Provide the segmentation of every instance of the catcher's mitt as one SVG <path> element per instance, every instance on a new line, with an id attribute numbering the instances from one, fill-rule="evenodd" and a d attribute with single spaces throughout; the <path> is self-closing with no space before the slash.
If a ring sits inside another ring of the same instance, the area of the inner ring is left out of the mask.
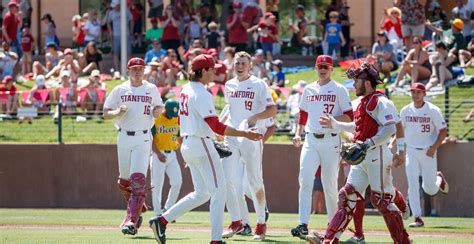
<path id="1" fill-rule="evenodd" d="M 357 165 L 361 163 L 365 158 L 367 150 L 370 146 L 368 144 L 360 141 L 358 141 L 354 143 L 345 143 L 342 145 L 340 155 L 345 162 L 351 165 Z"/>
<path id="2" fill-rule="evenodd" d="M 229 147 L 225 144 L 221 142 L 215 141 L 214 140 L 214 145 L 221 159 L 222 158 L 228 157 L 232 155 L 232 153 Z"/>

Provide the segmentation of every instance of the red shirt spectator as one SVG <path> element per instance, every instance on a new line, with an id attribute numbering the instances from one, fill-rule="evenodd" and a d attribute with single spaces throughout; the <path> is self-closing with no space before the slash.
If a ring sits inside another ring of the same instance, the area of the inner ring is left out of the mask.
<path id="1" fill-rule="evenodd" d="M 223 81 L 218 80 L 214 80 L 215 83 L 224 84 L 227 80 L 226 73 L 227 75 L 227 69 L 225 64 L 220 60 L 219 59 L 216 63 L 214 70 L 215 77 L 216 77 L 223 74 L 224 76 L 225 77 Z"/>
<path id="2" fill-rule="evenodd" d="M 16 93 L 17 89 L 15 85 L 11 76 L 6 76 L 2 82 L 4 84 L 0 84 L 0 92 L 5 92 L 9 91 L 11 95 Z"/>
<path id="3" fill-rule="evenodd" d="M 162 38 L 163 41 L 170 40 L 180 40 L 180 37 L 178 32 L 178 28 L 173 25 L 172 22 L 173 21 L 169 21 L 166 26 L 164 26 Z M 163 22 L 166 21 L 168 17 L 167 16 L 163 16 L 159 19 Z"/>
<path id="4" fill-rule="evenodd" d="M 228 28 L 230 29 L 228 31 L 229 37 L 229 43 L 246 43 L 247 41 L 247 32 L 246 28 L 242 25 L 243 20 L 242 16 L 243 15 L 234 13 L 234 14 L 228 16 L 227 19 L 227 24 L 232 23 L 235 17 L 236 18 L 237 18 L 232 26 Z"/>
<path id="5" fill-rule="evenodd" d="M 257 6 L 251 5 L 247 5 L 244 10 L 243 15 L 243 21 L 249 25 L 249 27 L 253 26 L 258 23 L 262 14 L 261 10 L 257 4 Z"/>
<path id="6" fill-rule="evenodd" d="M 34 41 L 34 40 L 33 36 L 29 33 L 25 34 L 24 33 L 21 39 L 21 44 L 23 52 L 31 52 Z"/>
<path id="7" fill-rule="evenodd" d="M 383 28 L 387 33 L 389 32 L 391 28 L 395 28 L 395 31 L 397 35 L 401 38 L 402 38 L 401 23 L 401 22 L 400 18 L 398 18 L 396 23 L 393 23 L 390 19 L 386 19 L 383 24 Z"/>
<path id="8" fill-rule="evenodd" d="M 8 38 L 4 38 L 11 41 L 17 40 L 17 34 L 18 26 L 20 22 L 15 14 L 10 11 L 6 13 L 3 22 L 3 27 L 5 30 Z"/>
<path id="9" fill-rule="evenodd" d="M 278 34 L 278 30 L 274 24 L 272 23 L 268 24 L 265 20 L 263 20 L 259 22 L 258 27 L 261 28 L 261 31 L 263 35 L 260 36 L 260 42 L 263 43 L 272 43 L 276 42 L 275 38 Z M 271 35 L 268 35 L 268 33 L 271 33 Z"/>

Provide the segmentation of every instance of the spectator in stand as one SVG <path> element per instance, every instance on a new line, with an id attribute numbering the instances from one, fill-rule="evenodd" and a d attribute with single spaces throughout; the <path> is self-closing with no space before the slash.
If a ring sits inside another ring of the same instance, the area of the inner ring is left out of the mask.
<path id="1" fill-rule="evenodd" d="M 384 9 L 384 17 L 381 21 L 380 25 L 380 29 L 382 29 L 387 33 L 389 41 L 395 49 L 402 49 L 403 47 L 403 38 L 401 28 L 401 21 L 400 17 L 401 13 L 400 9 L 396 7 L 393 7 L 388 9 Z"/>
<path id="2" fill-rule="evenodd" d="M 163 16 L 161 18 L 162 25 L 164 29 L 163 30 L 163 35 L 161 40 L 162 46 L 165 49 L 173 49 L 176 53 L 178 49 L 178 48 L 181 44 L 181 41 L 180 36 L 178 32 L 179 20 L 173 14 L 173 7 L 174 6 L 170 5 L 166 7 L 166 14 Z"/>
<path id="3" fill-rule="evenodd" d="M 460 19 L 463 21 L 464 25 L 463 32 L 465 40 L 466 38 L 466 43 L 470 41 L 471 37 L 471 12 L 468 7 L 467 4 L 465 5 L 462 0 L 456 0 L 456 6 L 452 9 L 451 14 L 451 20 Z"/>
<path id="4" fill-rule="evenodd" d="M 435 27 L 427 20 L 426 26 L 434 32 L 440 37 L 440 40 L 444 42 L 449 51 L 451 56 L 458 57 L 459 50 L 466 49 L 467 47 L 466 41 L 462 32 L 464 27 L 464 22 L 460 19 L 453 19 L 451 29 L 443 31 L 443 29 Z"/>
<path id="5" fill-rule="evenodd" d="M 0 51 L 0 72 L 1 76 L 0 79 L 3 79 L 8 76 L 16 77 L 16 76 L 19 72 L 20 68 L 21 69 L 17 63 L 18 61 L 18 57 L 16 53 L 11 51 L 9 42 L 5 41 L 2 42 L 3 51 Z"/>
<path id="6" fill-rule="evenodd" d="M 152 26 L 151 28 L 147 30 L 145 36 L 145 40 L 149 43 L 151 43 L 155 40 L 160 40 L 160 42 L 163 35 L 163 28 L 159 26 L 158 19 L 156 18 L 152 18 L 150 21 Z"/>
<path id="7" fill-rule="evenodd" d="M 231 47 L 226 47 L 224 50 L 224 58 L 225 58 L 223 62 L 226 66 L 228 80 L 233 78 L 235 76 L 234 71 L 234 64 L 235 48 Z"/>
<path id="8" fill-rule="evenodd" d="M 272 13 L 268 12 L 264 15 L 264 20 L 260 21 L 256 26 L 258 29 L 259 37 L 260 35 L 259 41 L 261 45 L 262 50 L 264 51 L 266 58 L 266 60 L 270 62 L 274 59 L 272 58 L 273 50 L 273 44 L 279 42 L 278 30 L 274 22 L 276 18 L 275 17 Z"/>
<path id="9" fill-rule="evenodd" d="M 178 72 L 182 69 L 182 65 L 179 63 L 177 54 L 174 49 L 168 49 L 167 54 L 163 61 L 163 64 L 162 69 L 165 74 L 166 80 L 166 84 L 169 86 L 175 86 L 178 77 L 177 76 Z"/>
<path id="10" fill-rule="evenodd" d="M 156 19 L 161 17 L 163 13 L 163 0 L 148 0 L 149 6 L 150 8 L 148 14 L 148 18 L 152 19 L 154 18 Z M 162 38 L 160 37 L 161 38 L 156 38 L 158 39 Z"/>
<path id="11" fill-rule="evenodd" d="M 25 105 L 30 106 L 32 106 L 36 108 L 38 112 L 38 114 L 42 114 L 44 115 L 49 113 L 50 109 L 50 98 L 51 98 L 49 90 L 47 97 L 43 100 L 41 93 L 42 90 L 46 90 L 47 88 L 45 83 L 45 79 L 43 75 L 38 75 L 35 80 L 35 84 L 30 91 Z"/>
<path id="12" fill-rule="evenodd" d="M 51 70 L 48 73 L 44 78 L 48 79 L 53 76 L 57 76 L 59 74 L 64 71 L 68 71 L 69 78 L 72 83 L 77 83 L 77 79 L 79 74 L 81 71 L 79 63 L 75 57 L 75 52 L 71 49 L 67 48 L 64 52 L 64 56 L 62 60 L 60 60 L 58 64 Z"/>
<path id="13" fill-rule="evenodd" d="M 470 67 L 474 67 L 474 54 L 473 56 L 474 50 L 474 39 L 471 38 L 471 40 L 468 44 L 466 50 L 459 50 L 459 55 L 458 55 L 460 66 L 460 67 L 465 68 Z"/>
<path id="14" fill-rule="evenodd" d="M 422 43 L 422 39 L 418 37 L 413 37 L 413 46 L 414 48 L 409 51 L 397 76 L 397 79 L 395 85 L 400 86 L 404 85 L 404 78 L 405 74 L 410 74 L 411 78 L 411 84 L 419 82 L 430 78 L 432 68 L 429 59 L 429 55 L 426 49 L 423 48 Z"/>
<path id="15" fill-rule="evenodd" d="M 32 58 L 32 53 L 34 41 L 33 37 L 30 33 L 29 31 L 29 27 L 26 26 L 22 28 L 21 45 L 23 54 L 22 61 L 22 69 L 24 74 L 30 73 L 31 72 Z"/>
<path id="16" fill-rule="evenodd" d="M 439 3 L 435 2 L 437 3 L 433 6 L 433 9 L 429 18 L 429 21 L 434 24 L 439 22 L 441 27 L 444 29 L 445 27 L 448 28 L 449 26 L 447 19 L 446 13 L 443 10 L 439 4 Z"/>
<path id="17" fill-rule="evenodd" d="M 0 104 L 0 112 L 5 110 L 7 115 L 15 115 L 17 111 L 18 103 L 18 93 L 16 93 L 17 89 L 17 88 L 14 83 L 12 76 L 5 76 L 2 81 L 3 84 L 0 85 L 0 93 L 2 93 L 9 92 L 6 96 L 5 104 Z M 0 103 L 3 103 L 3 99 L 0 99 Z"/>
<path id="18" fill-rule="evenodd" d="M 223 32 L 219 33 L 217 29 L 217 25 L 215 22 L 211 22 L 208 26 L 209 32 L 206 33 L 205 40 L 205 48 L 208 49 L 214 48 L 218 50 L 222 50 L 221 48 L 225 46 L 224 43 L 224 39 Z"/>
<path id="19" fill-rule="evenodd" d="M 76 112 L 77 106 L 77 102 L 78 92 L 76 88 L 76 84 L 75 83 L 74 84 L 72 79 L 71 74 L 68 70 L 62 70 L 60 74 L 60 88 L 68 88 L 65 97 L 61 97 L 61 94 L 58 89 L 55 97 L 62 99 L 62 110 L 64 114 L 72 114 Z M 56 106 L 55 112 L 53 116 L 53 120 L 57 123 L 58 113 L 58 106 Z"/>
<path id="20" fill-rule="evenodd" d="M 381 72 L 384 76 L 384 80 L 391 78 L 390 72 L 395 70 L 398 68 L 398 64 L 396 60 L 396 56 L 395 55 L 393 46 L 388 42 L 387 34 L 383 31 L 379 31 L 377 34 L 377 42 L 374 43 L 372 50 L 372 54 L 367 57 L 375 60 L 375 66 L 379 72 Z"/>
<path id="21" fill-rule="evenodd" d="M 86 32 L 85 34 L 84 26 L 82 21 L 82 17 L 79 15 L 74 15 L 72 19 L 72 28 L 73 36 L 72 41 L 73 39 L 72 46 L 73 48 L 79 50 L 77 51 L 82 51 L 83 46 L 84 47 L 85 38 Z"/>
<path id="22" fill-rule="evenodd" d="M 188 61 L 192 60 L 194 57 L 202 53 L 205 53 L 201 40 L 197 39 L 192 42 L 192 46 L 188 49 L 187 50 L 182 46 L 179 47 L 178 50 L 179 57 L 181 61 L 185 64 L 185 67 L 189 67 L 187 65 Z M 198 52 L 197 54 L 193 51 L 196 50 L 199 49 L 199 54 Z M 194 55 L 190 55 L 193 54 L 194 52 Z"/>
<path id="23" fill-rule="evenodd" d="M 228 79 L 227 78 L 227 70 L 226 66 L 223 61 L 219 60 L 219 54 L 217 49 L 212 48 L 207 51 L 208 54 L 211 55 L 214 59 L 215 64 L 214 69 L 214 83 L 220 84 L 224 85 Z"/>
<path id="24" fill-rule="evenodd" d="M 329 14 L 330 18 L 330 23 L 327 23 L 325 27 L 324 37 L 323 42 L 327 43 L 328 47 L 328 56 L 332 56 L 336 54 L 337 59 L 340 59 L 340 52 L 341 46 L 344 46 L 346 42 L 342 33 L 342 28 L 341 24 L 338 23 L 339 19 L 339 13 L 335 11 L 333 11 Z"/>
<path id="25" fill-rule="evenodd" d="M 266 8 L 267 6 L 266 12 L 271 12 L 275 17 L 275 23 L 278 25 L 280 18 L 279 13 L 278 6 L 280 2 L 280 0 L 270 0 L 267 4 Z"/>
<path id="26" fill-rule="evenodd" d="M 246 51 L 247 45 L 247 27 L 245 27 L 243 20 L 242 8 L 242 4 L 239 2 L 235 3 L 235 1 L 232 5 L 232 11 L 230 11 L 229 15 L 226 20 L 228 32 L 228 45 L 235 48 L 236 52 L 242 51 Z"/>
<path id="27" fill-rule="evenodd" d="M 41 19 L 42 23 L 46 26 L 43 28 L 43 33 L 42 33 L 45 37 L 45 42 L 43 43 L 49 43 L 53 42 L 57 44 L 56 45 L 58 48 L 60 45 L 59 40 L 56 34 L 56 26 L 54 21 L 49 13 L 46 13 L 48 14 L 43 15 Z"/>
<path id="28" fill-rule="evenodd" d="M 19 7 L 22 14 L 22 26 L 31 27 L 31 18 L 33 10 L 31 2 L 31 0 L 23 0 L 19 1 L 16 1 L 20 3 L 20 7 Z"/>
<path id="29" fill-rule="evenodd" d="M 81 69 L 82 74 L 88 74 L 90 73 L 94 70 L 100 70 L 100 63 L 102 60 L 102 52 L 97 47 L 95 43 L 96 42 L 89 42 L 83 52 L 79 54 L 79 62 Z"/>
<path id="30" fill-rule="evenodd" d="M 144 12 L 144 8 L 140 2 L 141 1 L 134 1 L 132 5 L 131 3 L 130 10 L 133 22 L 133 33 L 132 46 L 137 47 L 141 47 L 143 42 L 142 37 L 142 16 Z"/>
<path id="31" fill-rule="evenodd" d="M 438 40 L 435 45 L 436 47 L 436 52 L 430 56 L 430 62 L 432 66 L 432 74 L 430 78 L 429 82 L 426 86 L 426 91 L 438 84 L 444 85 L 447 80 L 451 80 L 453 77 L 452 66 L 457 57 L 450 53 L 444 42 Z"/>
<path id="32" fill-rule="evenodd" d="M 95 115 L 93 114 L 99 115 L 103 108 L 103 102 L 99 101 L 99 97 L 97 89 L 106 89 L 105 84 L 101 81 L 100 71 L 96 69 L 92 71 L 85 86 L 78 88 L 81 89 L 86 89 L 87 91 L 86 95 L 84 99 L 81 104 L 81 108 L 89 115 Z"/>
<path id="33" fill-rule="evenodd" d="M 350 43 L 351 37 L 350 30 L 352 25 L 353 25 L 350 21 L 349 14 L 348 12 L 350 7 L 348 5 L 346 0 L 342 1 L 342 7 L 341 7 L 339 19 L 342 27 L 342 31 L 344 38 L 346 41 L 345 46 L 344 44 L 341 48 L 341 57 L 343 58 L 347 58 L 350 54 L 350 47 L 351 47 Z"/>
<path id="34" fill-rule="evenodd" d="M 59 51 L 57 46 L 55 42 L 51 42 L 46 45 L 47 51 L 45 56 L 46 66 L 44 66 L 38 61 L 34 61 L 33 64 L 33 76 L 35 79 L 37 75 L 45 75 L 57 65 L 59 64 L 59 61 L 63 59 L 63 52 Z"/>
<path id="35" fill-rule="evenodd" d="M 146 64 L 147 64 L 153 60 L 155 58 L 157 58 L 158 62 L 162 60 L 166 55 L 166 51 L 161 48 L 161 43 L 159 39 L 155 39 L 157 40 L 153 40 L 152 45 L 152 49 L 146 52 L 148 53 L 145 54 L 145 58 L 144 60 Z"/>
<path id="36" fill-rule="evenodd" d="M 301 47 L 302 55 L 304 56 L 308 55 L 313 56 L 313 47 L 316 41 L 308 36 L 308 25 L 314 25 L 317 23 L 314 21 L 309 21 L 305 16 L 305 10 L 303 5 L 297 5 L 295 11 L 296 21 L 296 25 L 289 25 L 289 28 L 293 33 L 291 40 L 291 45 L 295 47 Z"/>
<path id="37" fill-rule="evenodd" d="M 115 70 L 119 70 L 119 63 L 121 51 L 121 41 L 120 36 L 123 30 L 121 30 L 121 25 L 120 21 L 121 17 L 120 6 L 119 0 L 112 0 L 111 6 L 112 10 L 111 9 L 108 15 L 108 29 L 113 31 L 109 34 L 110 36 L 109 40 L 112 40 L 112 49 L 114 65 Z M 127 8 L 126 13 L 126 22 L 128 23 L 128 27 L 125 33 L 127 37 L 130 37 L 130 31 L 132 28 L 131 13 Z M 131 45 L 130 40 L 127 44 L 127 49 L 128 57 L 131 53 Z"/>
<path id="38" fill-rule="evenodd" d="M 96 10 L 92 11 L 89 20 L 86 21 L 84 26 L 85 36 L 85 42 L 84 44 L 86 47 L 89 42 L 93 42 L 98 43 L 100 39 L 101 31 L 101 25 L 99 21 L 98 20 L 98 14 Z"/>
<path id="39" fill-rule="evenodd" d="M 147 63 L 150 69 L 146 69 L 145 75 L 144 79 L 151 83 L 156 85 L 158 87 L 165 87 L 166 85 L 165 79 L 166 79 L 165 75 L 162 69 L 162 63 L 160 63 L 158 58 L 154 57 L 151 61 Z M 162 97 L 163 96 L 163 92 L 161 92 Z"/>
<path id="40" fill-rule="evenodd" d="M 252 65 L 251 73 L 258 78 L 263 79 L 268 79 L 268 71 L 265 64 L 264 59 L 264 53 L 262 49 L 258 49 L 255 53 L 253 59 L 252 57 L 252 61 L 253 67 Z"/>
<path id="41" fill-rule="evenodd" d="M 272 80 L 270 86 L 274 88 L 280 87 L 281 88 L 285 87 L 285 75 L 282 71 L 283 67 L 283 63 L 282 60 L 278 59 L 277 59 L 272 62 L 273 66 L 273 74 Z"/>
<path id="42" fill-rule="evenodd" d="M 296 133 L 297 121 L 298 116 L 300 111 L 299 109 L 300 99 L 301 101 L 303 91 L 307 83 L 303 80 L 299 80 L 292 88 L 291 93 L 288 98 L 287 103 L 287 108 L 289 112 L 289 118 L 290 134 L 294 135 Z"/>
<path id="43" fill-rule="evenodd" d="M 17 37 L 17 33 L 20 22 L 19 4 L 13 0 L 8 3 L 9 11 L 5 15 L 3 21 L 3 36 L 5 40 L 9 43 L 13 50 L 18 56 L 20 59 L 22 56 L 22 52 L 20 43 Z"/>
<path id="44" fill-rule="evenodd" d="M 425 8 L 427 0 L 394 0 L 394 5 L 400 9 L 401 9 L 402 34 L 405 39 L 406 50 L 412 50 L 412 40 L 414 36 L 420 37 L 424 37 L 425 27 L 425 23 L 426 19 Z"/>
<path id="45" fill-rule="evenodd" d="M 184 44 L 187 48 L 191 45 L 194 40 L 200 40 L 202 36 L 201 27 L 201 20 L 199 16 L 197 15 L 191 15 L 193 16 L 189 16 L 189 22 L 185 24 L 184 29 Z"/>

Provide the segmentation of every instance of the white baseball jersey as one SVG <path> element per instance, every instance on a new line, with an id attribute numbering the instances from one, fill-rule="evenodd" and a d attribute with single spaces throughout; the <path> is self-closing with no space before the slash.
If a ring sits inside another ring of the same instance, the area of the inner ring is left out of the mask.
<path id="1" fill-rule="evenodd" d="M 212 138 L 214 134 L 210 127 L 204 120 L 206 118 L 216 116 L 215 111 L 213 97 L 211 93 L 207 91 L 203 84 L 199 82 L 189 82 L 188 84 L 184 85 L 180 95 L 180 102 L 179 100 L 180 108 L 179 114 L 180 122 L 180 133 L 184 136 L 208 137 Z"/>
<path id="2" fill-rule="evenodd" d="M 405 140 L 408 147 L 419 148 L 426 149 L 433 145 L 441 129 L 446 128 L 446 124 L 439 108 L 428 101 L 420 108 L 415 108 L 414 103 L 412 102 L 404 107 L 401 111 L 401 115 L 402 123 L 405 129 Z"/>
<path id="3" fill-rule="evenodd" d="M 268 86 L 264 81 L 254 76 L 250 76 L 249 80 L 240 81 L 236 78 L 227 81 L 225 85 L 225 101 L 229 106 L 229 117 L 226 123 L 234 128 L 238 128 L 242 121 L 256 114 L 263 112 L 267 106 L 274 105 Z M 265 123 L 264 121 L 257 121 L 257 128 L 263 128 Z"/>
<path id="4" fill-rule="evenodd" d="M 301 110 L 308 112 L 308 120 L 304 130 L 309 133 L 316 133 L 321 134 L 333 132 L 337 131 L 333 129 L 323 128 L 319 122 L 320 117 L 325 114 L 330 114 L 335 117 L 343 115 L 343 113 L 352 110 L 351 100 L 348 92 L 346 88 L 333 80 L 322 86 L 315 82 L 305 87 L 302 96 L 299 106 Z"/>
<path id="5" fill-rule="evenodd" d="M 135 87 L 131 85 L 130 81 L 126 81 L 113 89 L 109 96 L 106 98 L 104 106 L 106 108 L 114 110 L 123 105 L 126 105 L 127 109 L 126 113 L 122 116 L 117 118 L 114 124 L 119 128 L 126 131 L 131 131 L 146 130 L 152 128 L 154 121 L 152 111 L 155 106 L 163 106 L 162 99 L 156 86 L 146 81 L 139 87 Z"/>

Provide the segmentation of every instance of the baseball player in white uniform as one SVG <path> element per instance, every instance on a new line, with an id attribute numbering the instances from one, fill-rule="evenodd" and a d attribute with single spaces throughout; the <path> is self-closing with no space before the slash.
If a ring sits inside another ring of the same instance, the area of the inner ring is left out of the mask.
<path id="1" fill-rule="evenodd" d="M 210 200 L 211 236 L 211 243 L 222 243 L 222 234 L 223 216 L 226 194 L 225 179 L 222 165 L 211 138 L 216 134 L 243 137 L 253 141 L 261 140 L 262 135 L 254 130 L 238 130 L 220 123 L 215 113 L 214 102 L 212 94 L 206 90 L 205 85 L 214 80 L 214 61 L 211 55 L 199 55 L 190 62 L 190 82 L 183 87 L 180 96 L 180 130 L 183 141 L 181 148 L 182 155 L 190 169 L 195 190 L 180 200 L 162 215 L 151 219 L 149 222 L 158 243 L 166 243 L 166 225 L 180 216 Z"/>
<path id="2" fill-rule="evenodd" d="M 254 235 L 254 240 L 264 240 L 266 231 L 265 216 L 265 212 L 266 202 L 262 171 L 263 141 L 252 141 L 229 136 L 225 139 L 232 152 L 231 156 L 223 159 L 223 164 L 227 182 L 227 197 L 226 206 L 232 221 L 228 228 L 223 234 L 223 238 L 229 238 L 243 230 L 242 216 L 240 212 L 239 201 L 244 201 L 241 193 L 237 194 L 235 188 L 242 185 L 242 176 L 238 173 L 238 169 L 241 159 L 244 164 L 245 171 L 248 181 L 257 216 L 257 224 Z M 264 81 L 250 74 L 251 65 L 251 56 L 245 52 L 237 52 L 234 58 L 234 66 L 237 77 L 226 82 L 225 87 L 225 100 L 229 107 L 229 115 L 226 124 L 233 127 L 237 127 L 242 129 L 251 128 L 257 128 L 262 134 L 265 127 L 265 123 L 266 119 L 276 116 L 276 106 L 273 101 L 267 85 Z"/>
<path id="3" fill-rule="evenodd" d="M 402 123 L 405 130 L 407 151 L 406 171 L 408 182 L 408 197 L 410 205 L 415 221 L 408 226 L 413 227 L 423 227 L 424 223 L 421 217 L 421 213 L 419 189 L 419 176 L 422 176 L 423 181 L 422 186 L 425 192 L 430 195 L 435 195 L 439 191 L 443 193 L 448 193 L 449 189 L 448 184 L 440 171 L 437 171 L 437 166 L 436 151 L 442 143 L 447 134 L 446 124 L 439 108 L 432 103 L 424 101 L 426 93 L 426 88 L 424 84 L 420 83 L 414 83 L 411 87 L 411 94 L 413 102 L 407 105 L 402 109 L 400 114 Z"/>
<path id="4" fill-rule="evenodd" d="M 143 59 L 137 58 L 133 58 L 128 61 L 128 72 L 131 79 L 114 88 L 110 94 L 106 99 L 104 106 L 104 119 L 116 119 L 115 124 L 119 131 L 117 145 L 118 154 L 119 172 L 118 186 L 127 202 L 127 214 L 121 226 L 123 234 L 128 234 L 135 235 L 141 224 L 141 213 L 146 209 L 145 200 L 147 192 L 146 187 L 146 178 L 151 150 L 152 140 L 150 130 L 153 126 L 154 118 L 158 116 L 162 110 L 163 104 L 159 93 L 155 85 L 143 80 L 145 64 Z"/>
<path id="5" fill-rule="evenodd" d="M 325 127 L 354 132 L 354 142 L 362 142 L 361 146 L 356 149 L 359 153 L 363 151 L 367 154 L 360 164 L 352 166 L 346 184 L 339 192 L 338 209 L 328 225 L 324 235 L 314 232 L 305 238 L 313 243 L 330 243 L 340 237 L 352 218 L 357 200 L 364 197 L 366 188 L 370 183 L 371 189 L 370 199 L 373 205 L 383 216 L 394 243 L 410 243 L 409 236 L 404 228 L 402 216 L 400 211 L 393 202 L 395 195 L 392 179 L 391 169 L 392 165 L 392 154 L 388 147 L 389 140 L 396 131 L 396 110 L 393 105 L 383 94 L 376 91 L 376 85 L 381 83 L 378 72 L 373 64 L 364 61 L 351 67 L 347 72 L 349 78 L 355 80 L 354 85 L 357 96 L 364 96 L 354 114 L 354 122 L 348 123 L 338 121 L 331 116 L 322 116 L 319 122 Z"/>
<path id="6" fill-rule="evenodd" d="M 337 195 L 339 163 L 339 152 L 340 140 L 339 131 L 333 129 L 323 128 L 319 122 L 319 118 L 326 113 L 335 116 L 338 120 L 349 122 L 353 120 L 353 112 L 349 93 L 345 87 L 330 78 L 333 68 L 333 61 L 331 57 L 326 55 L 321 55 L 317 57 L 315 67 L 318 73 L 319 79 L 315 82 L 305 87 L 302 96 L 299 107 L 300 111 L 298 124 L 293 143 L 295 147 L 301 146 L 301 135 L 305 130 L 306 134 L 306 138 L 301 152 L 299 176 L 299 212 L 300 224 L 291 231 L 293 235 L 308 235 L 308 230 L 307 226 L 309 222 L 311 211 L 312 195 L 315 173 L 320 165 L 322 172 L 321 179 L 324 191 L 328 222 L 332 217 L 336 211 L 337 203 Z"/>

